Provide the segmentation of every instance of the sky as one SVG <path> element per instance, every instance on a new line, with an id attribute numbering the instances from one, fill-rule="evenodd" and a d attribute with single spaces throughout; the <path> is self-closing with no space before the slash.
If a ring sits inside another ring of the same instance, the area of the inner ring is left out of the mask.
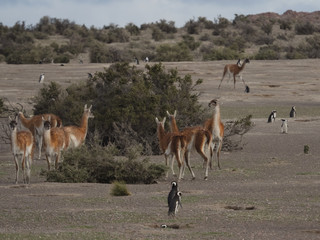
<path id="1" fill-rule="evenodd" d="M 81 25 L 83 24 L 89 27 L 93 26 L 97 28 L 114 24 L 124 28 L 128 23 L 132 23 L 140 27 L 140 24 L 156 22 L 163 19 L 167 21 L 174 21 L 176 27 L 182 27 L 191 19 L 196 20 L 200 17 L 205 17 L 209 20 L 213 20 L 223 17 L 233 21 L 235 14 L 241 14 L 246 15 L 267 12 L 273 12 L 281 14 L 288 10 L 311 12 L 320 10 L 320 0 L 112 0 L 111 0 L 0 0 L 0 21 L 3 25 L 11 27 L 17 22 L 24 21 L 26 26 L 32 25 L 35 26 L 43 16 L 48 16 L 52 18 L 67 19 Z"/>

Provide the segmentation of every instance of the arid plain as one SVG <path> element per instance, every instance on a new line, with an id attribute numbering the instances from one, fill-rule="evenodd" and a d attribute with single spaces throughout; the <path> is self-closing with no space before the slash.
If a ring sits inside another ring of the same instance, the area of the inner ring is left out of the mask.
<path id="1" fill-rule="evenodd" d="M 170 188 L 170 181 L 174 179 L 170 174 L 168 180 L 161 179 L 158 184 L 146 185 L 127 185 L 131 195 L 126 197 L 112 197 L 110 194 L 111 184 L 78 184 L 48 183 L 39 174 L 42 168 L 46 168 L 45 158 L 34 160 L 30 186 L 26 187 L 22 184 L 14 185 L 15 169 L 9 145 L 1 144 L 0 149 L 0 239 L 237 239 L 320 239 L 320 233 L 320 60 L 310 60 L 251 61 L 242 72 L 243 78 L 250 88 L 250 93 L 244 93 L 244 85 L 239 79 L 234 90 L 232 81 L 225 78 L 220 91 L 218 88 L 224 65 L 233 61 L 163 63 L 167 70 L 175 67 L 182 76 L 190 74 L 194 81 L 200 78 L 204 81 L 197 89 L 200 94 L 200 100 L 205 106 L 213 98 L 219 97 L 221 101 L 221 117 L 223 122 L 252 114 L 255 127 L 243 137 L 244 149 L 240 151 L 222 152 L 221 160 L 222 170 L 210 169 L 208 181 L 203 180 L 204 172 L 200 158 L 194 154 L 191 161 L 197 178 L 193 181 L 188 171 L 179 185 L 182 195 L 182 207 L 174 219 L 167 216 L 166 198 Z M 102 71 L 108 64 L 86 64 L 70 63 L 63 66 L 59 64 L 15 65 L 0 64 L 0 97 L 6 98 L 13 104 L 22 103 L 29 114 L 32 110 L 32 99 L 42 86 L 38 81 L 40 73 L 45 73 L 45 83 L 56 81 L 65 87 L 72 83 L 86 80 L 88 72 Z M 288 134 L 280 134 L 281 117 L 289 120 Z M 277 110 L 277 118 L 275 123 L 267 123 L 268 116 L 273 109 Z M 294 104 L 297 109 L 297 118 L 289 118 L 289 111 Z M 149 156 L 152 161 L 164 162 L 163 156 Z M 304 145 L 309 145 L 309 154 L 304 153 Z M 144 64 L 140 63 L 137 67 L 144 70 Z M 168 228 L 161 228 L 161 224 L 166 224 Z"/>

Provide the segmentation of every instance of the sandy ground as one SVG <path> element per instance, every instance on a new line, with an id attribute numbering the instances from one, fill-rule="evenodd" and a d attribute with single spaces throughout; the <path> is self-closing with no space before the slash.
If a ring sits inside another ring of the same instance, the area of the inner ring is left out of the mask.
<path id="1" fill-rule="evenodd" d="M 182 193 L 182 208 L 174 219 L 167 216 L 166 197 L 170 190 L 170 181 L 174 179 L 171 174 L 167 180 L 162 179 L 158 184 L 148 185 L 127 185 L 131 195 L 127 197 L 111 197 L 110 192 L 111 184 L 75 184 L 47 183 L 39 174 L 42 168 L 46 168 L 45 159 L 37 160 L 33 164 L 31 184 L 28 188 L 22 184 L 14 185 L 15 171 L 11 154 L 7 145 L 1 144 L 0 152 L 0 239 L 194 239 L 320 239 L 320 233 L 320 138 L 319 134 L 320 120 L 320 60 L 298 60 L 294 61 L 251 61 L 243 72 L 243 77 L 250 88 L 250 93 L 244 93 L 244 84 L 239 80 L 234 91 L 232 82 L 227 83 L 228 76 L 224 81 L 220 90 L 217 89 L 224 65 L 228 61 L 189 63 L 164 63 L 167 69 L 176 68 L 182 75 L 190 74 L 194 80 L 201 78 L 204 82 L 199 88 L 201 102 L 206 105 L 213 97 L 220 97 L 223 103 L 221 107 L 222 121 L 251 113 L 256 126 L 244 138 L 245 145 L 244 150 L 230 153 L 223 152 L 221 158 L 222 170 L 211 169 L 208 181 L 203 180 L 204 172 L 200 158 L 196 155 L 192 155 L 192 164 L 197 178 L 192 182 L 190 173 L 186 172 L 185 179 L 178 184 Z M 32 106 L 27 104 L 41 87 L 37 80 L 42 71 L 46 74 L 45 82 L 56 81 L 64 86 L 87 78 L 87 73 L 101 71 L 109 65 L 97 64 L 67 64 L 63 67 L 58 65 L 10 65 L 0 64 L 0 96 L 8 98 L 12 103 L 26 103 L 26 109 L 31 112 Z M 280 117 L 289 119 L 289 128 L 288 134 L 280 134 Z M 267 123 L 267 118 L 272 109 L 278 110 L 278 117 L 275 123 Z M 297 106 L 297 118 L 290 120 L 289 112 L 292 105 Z M 152 161 L 163 162 L 163 156 L 150 156 Z M 304 145 L 310 146 L 310 154 L 304 154 Z M 161 224 L 166 224 L 168 228 L 161 228 Z M 179 226 L 177 230 L 169 226 Z"/>

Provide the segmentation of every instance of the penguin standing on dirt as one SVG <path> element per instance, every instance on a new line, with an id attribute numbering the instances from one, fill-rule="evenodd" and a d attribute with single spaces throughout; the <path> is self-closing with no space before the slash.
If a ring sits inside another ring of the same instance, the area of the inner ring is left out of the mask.
<path id="1" fill-rule="evenodd" d="M 292 108 L 290 112 L 290 117 L 292 118 L 296 117 L 296 110 L 295 106 L 292 106 Z"/>
<path id="2" fill-rule="evenodd" d="M 181 207 L 182 209 L 181 200 L 181 194 L 182 196 L 181 192 L 178 191 L 174 196 L 170 202 L 169 208 L 168 215 L 174 217 L 178 211 L 178 208 Z"/>
<path id="3" fill-rule="evenodd" d="M 40 73 L 39 82 L 39 83 L 43 83 L 44 81 L 45 75 L 43 72 L 41 75 Z"/>
<path id="4" fill-rule="evenodd" d="M 280 119 L 282 120 L 281 129 L 281 133 L 288 133 L 288 120 L 286 119 Z"/>
<path id="5" fill-rule="evenodd" d="M 250 91 L 250 89 L 248 85 L 246 85 L 245 88 L 245 93 L 249 93 Z"/>
<path id="6" fill-rule="evenodd" d="M 274 110 L 270 113 L 268 120 L 268 123 L 275 122 L 276 116 L 276 112 L 278 111 Z"/>
<path id="7" fill-rule="evenodd" d="M 172 200 L 178 191 L 178 185 L 176 181 L 172 181 L 171 184 L 172 186 L 171 190 L 168 195 L 168 200 L 167 198 L 168 202 L 168 207 L 169 207 Z"/>

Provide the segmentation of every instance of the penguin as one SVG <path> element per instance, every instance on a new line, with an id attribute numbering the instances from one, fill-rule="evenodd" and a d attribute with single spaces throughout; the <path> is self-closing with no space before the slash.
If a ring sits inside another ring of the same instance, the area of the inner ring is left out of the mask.
<path id="1" fill-rule="evenodd" d="M 282 122 L 281 127 L 281 133 L 288 133 L 288 120 L 286 119 L 281 119 Z"/>
<path id="2" fill-rule="evenodd" d="M 245 88 L 245 93 L 249 93 L 250 91 L 250 89 L 248 85 L 246 85 Z"/>
<path id="3" fill-rule="evenodd" d="M 181 194 L 182 196 L 181 192 L 177 191 L 170 203 L 169 207 L 168 216 L 170 216 L 174 217 L 178 211 L 179 206 L 180 207 L 182 208 L 181 201 Z"/>
<path id="4" fill-rule="evenodd" d="M 43 72 L 41 75 L 40 73 L 39 82 L 39 83 L 43 83 L 44 81 L 45 74 Z"/>
<path id="5" fill-rule="evenodd" d="M 292 106 L 290 113 L 290 117 L 292 118 L 296 117 L 296 110 L 295 106 Z"/>
<path id="6" fill-rule="evenodd" d="M 171 183 L 172 187 L 171 190 L 168 195 L 168 200 L 167 198 L 168 202 L 168 206 L 169 208 L 170 204 L 171 201 L 174 197 L 178 191 L 178 185 L 176 181 L 172 181 Z"/>
<path id="7" fill-rule="evenodd" d="M 276 117 L 276 112 L 278 111 L 274 110 L 270 113 L 268 120 L 268 123 L 273 122 L 275 121 Z"/>

